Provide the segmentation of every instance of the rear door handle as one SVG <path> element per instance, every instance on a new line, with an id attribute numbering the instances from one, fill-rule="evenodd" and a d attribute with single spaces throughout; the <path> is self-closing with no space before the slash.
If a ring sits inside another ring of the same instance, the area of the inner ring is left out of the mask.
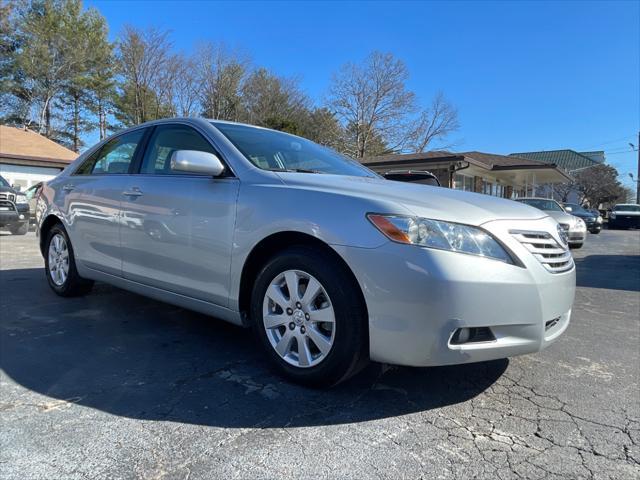
<path id="1" fill-rule="evenodd" d="M 74 185 L 72 184 L 67 184 L 62 187 L 65 192 L 69 192 L 73 190 L 74 189 Z"/>
<path id="2" fill-rule="evenodd" d="M 143 192 L 137 187 L 133 187 L 129 190 L 125 191 L 122 193 L 124 196 L 133 197 L 138 197 L 143 195 Z"/>

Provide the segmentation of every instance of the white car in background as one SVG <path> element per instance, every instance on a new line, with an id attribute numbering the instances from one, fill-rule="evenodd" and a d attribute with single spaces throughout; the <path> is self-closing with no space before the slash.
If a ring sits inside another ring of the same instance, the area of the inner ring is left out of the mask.
<path id="1" fill-rule="evenodd" d="M 609 229 L 624 228 L 640 228 L 640 205 L 636 204 L 616 204 L 609 214 L 608 225 Z"/>
<path id="2" fill-rule="evenodd" d="M 556 220 L 567 234 L 567 241 L 571 249 L 577 249 L 583 247 L 587 232 L 587 227 L 585 222 L 580 218 L 570 214 L 556 201 L 552 199 L 532 197 L 518 198 L 517 201 L 531 206 L 543 211 Z"/>

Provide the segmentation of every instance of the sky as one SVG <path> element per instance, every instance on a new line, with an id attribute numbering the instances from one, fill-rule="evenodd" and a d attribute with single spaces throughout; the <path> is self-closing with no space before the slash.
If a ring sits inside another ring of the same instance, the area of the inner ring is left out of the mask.
<path id="1" fill-rule="evenodd" d="M 425 106 L 439 90 L 458 108 L 461 129 L 452 136 L 456 151 L 476 150 L 504 154 L 516 152 L 560 149 L 605 150 L 608 163 L 616 167 L 627 186 L 635 186 L 627 172 L 637 173 L 637 155 L 628 144 L 639 145 L 640 118 L 640 1 L 572 2 L 336 2 L 256 2 L 85 0 L 85 5 L 97 8 L 107 19 L 113 41 L 125 24 L 170 30 L 176 51 L 192 52 L 199 41 L 220 41 L 247 54 L 255 65 L 267 67 L 276 74 L 298 78 L 303 89 L 320 105 L 327 91 L 332 74 L 347 62 L 360 62 L 371 50 L 390 52 L 405 62 L 411 75 L 408 84 Z"/>

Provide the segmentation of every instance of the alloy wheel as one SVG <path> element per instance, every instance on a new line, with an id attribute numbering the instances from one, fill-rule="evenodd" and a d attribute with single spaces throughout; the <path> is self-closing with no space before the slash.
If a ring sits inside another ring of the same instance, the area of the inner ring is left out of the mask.
<path id="1" fill-rule="evenodd" d="M 335 315 L 332 303 L 324 287 L 315 277 L 301 270 L 288 270 L 276 276 L 269 285 L 265 294 L 263 304 L 263 324 L 269 342 L 278 355 L 288 363 L 296 367 L 306 368 L 315 366 L 324 360 L 332 349 L 335 337 Z"/>
<path id="2" fill-rule="evenodd" d="M 63 286 L 69 275 L 69 252 L 65 238 L 59 233 L 53 236 L 49 244 L 48 261 L 49 273 L 54 284 L 58 286 Z"/>

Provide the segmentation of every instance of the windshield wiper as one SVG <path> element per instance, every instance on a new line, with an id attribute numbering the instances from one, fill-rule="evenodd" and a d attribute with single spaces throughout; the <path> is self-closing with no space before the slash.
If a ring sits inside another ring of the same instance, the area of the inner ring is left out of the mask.
<path id="1" fill-rule="evenodd" d="M 293 168 L 269 168 L 268 171 L 281 172 L 307 173 L 317 174 L 321 174 L 325 172 L 323 172 L 316 170 L 307 169 Z"/>

